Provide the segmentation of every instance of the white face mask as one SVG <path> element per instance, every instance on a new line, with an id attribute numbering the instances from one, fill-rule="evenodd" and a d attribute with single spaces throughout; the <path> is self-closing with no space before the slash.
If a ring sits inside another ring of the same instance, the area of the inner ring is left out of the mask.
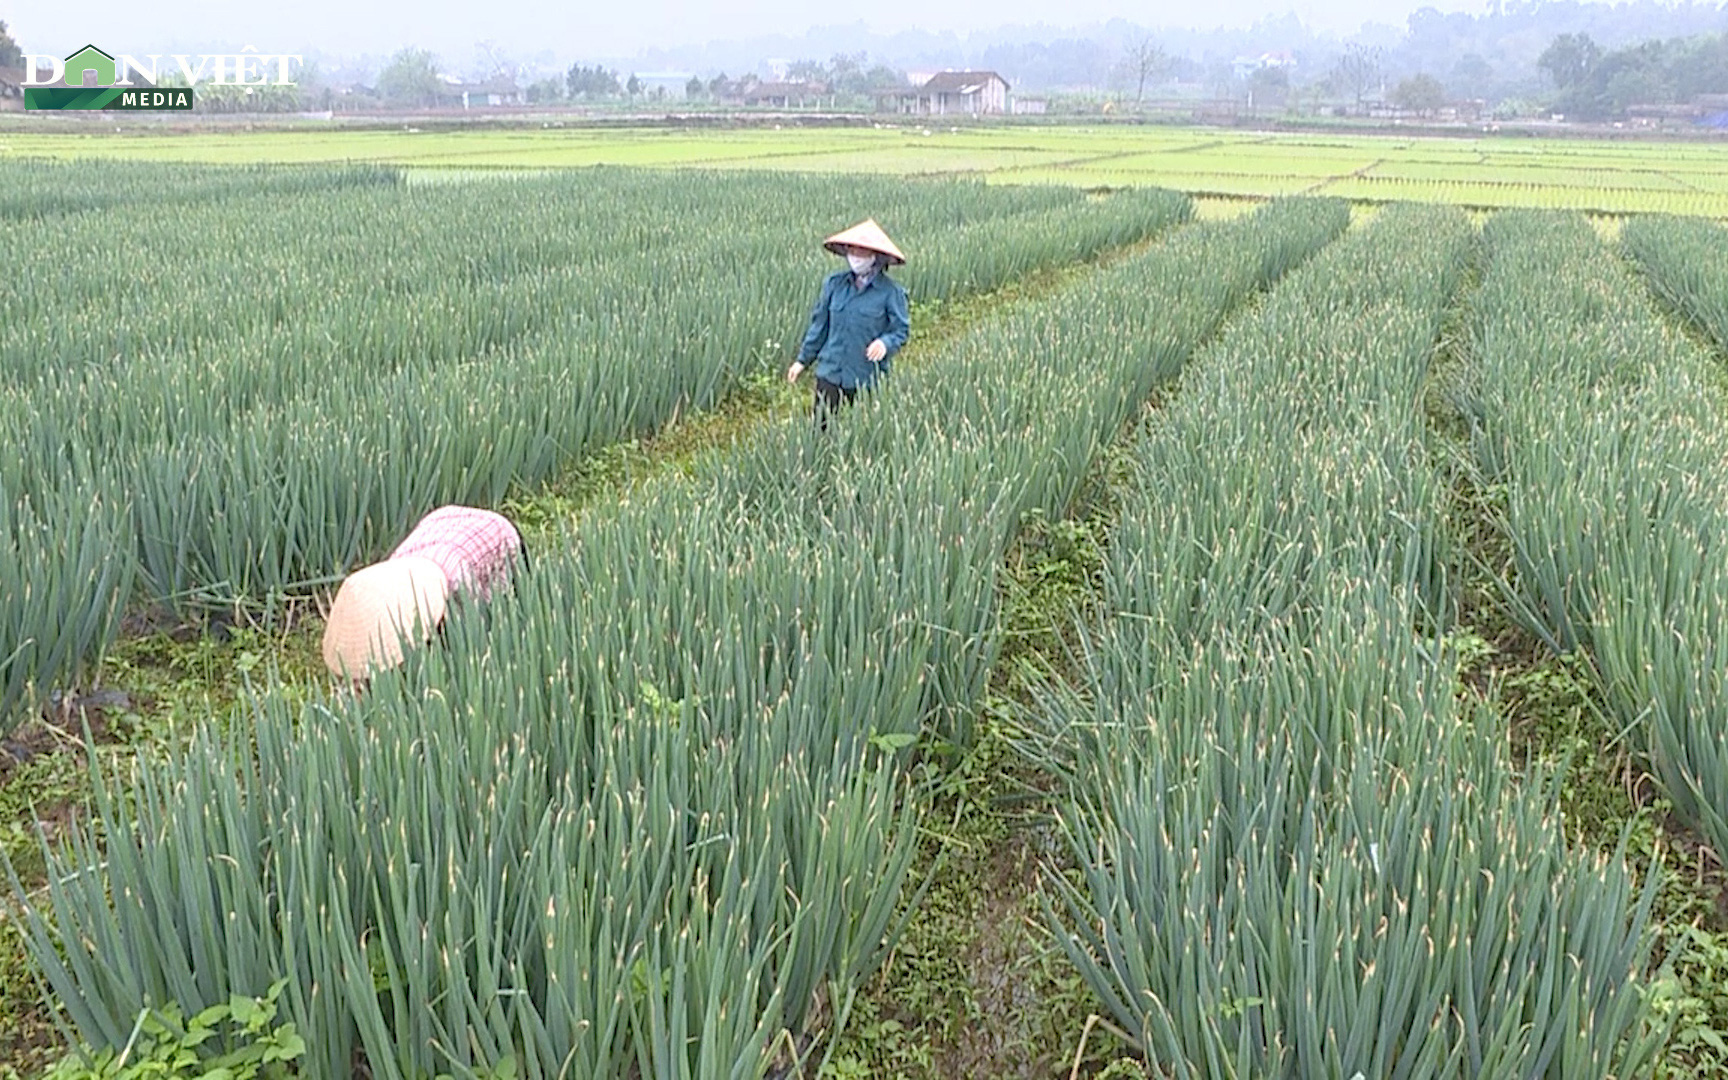
<path id="1" fill-rule="evenodd" d="M 854 273 L 861 276 L 869 273 L 875 268 L 876 256 L 868 255 L 848 254 L 847 258 L 851 268 Z"/>

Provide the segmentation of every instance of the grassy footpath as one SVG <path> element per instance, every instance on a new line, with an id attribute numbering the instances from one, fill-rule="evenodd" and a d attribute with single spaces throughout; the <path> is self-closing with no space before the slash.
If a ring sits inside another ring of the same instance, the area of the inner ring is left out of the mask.
<path id="1" fill-rule="evenodd" d="M 1095 1023 L 1097 1002 L 1044 927 L 1045 864 L 1062 849 L 1052 828 L 1053 781 L 1018 752 L 1029 675 L 1067 669 L 1072 654 L 1071 619 L 1094 595 L 1115 508 L 1113 479 L 1123 466 L 1124 435 L 1098 465 L 1064 517 L 1028 521 L 1009 553 L 1000 581 L 1005 644 L 993 675 L 976 748 L 949 773 L 921 845 L 916 868 L 931 886 L 889 960 L 855 1008 L 855 1021 L 843 1033 L 826 1076 L 849 1079 L 882 1076 L 925 1078 L 956 1077 L 1144 1076 L 1141 1066 L 1109 1026 Z M 1156 399 L 1147 404 L 1141 418 L 1159 408 Z"/>
<path id="2" fill-rule="evenodd" d="M 315 686 L 325 679 L 317 648 L 322 624 L 315 611 L 294 612 L 281 630 L 229 626 L 136 629 L 114 649 L 104 690 L 84 707 L 65 707 L 53 721 L 30 724 L 0 749 L 0 842 L 31 888 L 41 885 L 43 863 L 36 838 L 37 820 L 51 837 L 84 811 L 89 760 L 81 750 L 83 725 L 88 723 L 98 743 L 95 760 L 108 769 L 127 768 L 134 757 L 157 758 L 182 745 L 201 722 L 223 717 L 248 685 Z M 542 489 L 510 498 L 502 509 L 521 524 L 530 547 L 555 535 L 556 527 L 593 506 L 624 500 L 639 486 L 684 475 L 759 427 L 809 407 L 809 378 L 793 387 L 772 376 L 756 380 L 709 412 L 675 419 L 653 437 L 614 445 L 572 467 Z M 62 1052 L 63 1045 L 31 979 L 7 901 L 0 908 L 0 1076 L 30 1076 Z M 899 363 L 915 367 L 975 324 L 1013 305 L 1052 293 L 1100 266 L 1143 249 L 1151 240 L 1073 265 L 1038 272 L 996 291 L 944 305 L 926 303 L 913 308 L 914 336 Z M 1206 216 L 1227 216 L 1235 207 L 1211 208 Z"/>

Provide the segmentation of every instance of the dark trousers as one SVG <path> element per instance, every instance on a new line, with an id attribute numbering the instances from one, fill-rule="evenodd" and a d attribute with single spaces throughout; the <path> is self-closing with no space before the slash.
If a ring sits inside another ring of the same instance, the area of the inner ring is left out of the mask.
<path id="1" fill-rule="evenodd" d="M 818 377 L 815 381 L 815 396 L 813 406 L 813 416 L 819 430 L 825 430 L 829 414 L 839 409 L 842 404 L 850 404 L 855 400 L 859 392 L 857 388 L 846 388 Z"/>

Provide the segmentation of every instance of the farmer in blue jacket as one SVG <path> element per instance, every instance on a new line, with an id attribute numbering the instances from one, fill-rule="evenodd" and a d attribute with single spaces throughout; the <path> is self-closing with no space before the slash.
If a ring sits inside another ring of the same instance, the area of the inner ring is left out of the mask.
<path id="1" fill-rule="evenodd" d="M 872 218 L 827 238 L 825 248 L 848 259 L 848 268 L 826 277 L 796 361 L 787 369 L 788 382 L 795 382 L 812 360 L 815 368 L 815 415 L 823 423 L 826 412 L 855 399 L 859 391 L 871 388 L 879 376 L 888 374 L 891 359 L 909 339 L 909 312 L 906 291 L 885 273 L 888 266 L 905 264 L 904 256 Z"/>

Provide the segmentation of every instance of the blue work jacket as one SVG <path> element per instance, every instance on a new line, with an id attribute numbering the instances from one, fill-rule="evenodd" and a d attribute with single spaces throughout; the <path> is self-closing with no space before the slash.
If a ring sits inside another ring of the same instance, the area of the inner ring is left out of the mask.
<path id="1" fill-rule="evenodd" d="M 853 273 L 849 269 L 839 271 L 826 278 L 810 318 L 810 324 L 798 355 L 799 362 L 808 365 L 813 358 L 815 376 L 847 389 L 871 387 L 878 375 L 888 373 L 891 359 L 909 338 L 909 309 L 906 291 L 880 268 L 862 290 L 856 287 Z M 870 342 L 880 338 L 888 350 L 882 362 L 871 363 L 864 352 Z"/>

